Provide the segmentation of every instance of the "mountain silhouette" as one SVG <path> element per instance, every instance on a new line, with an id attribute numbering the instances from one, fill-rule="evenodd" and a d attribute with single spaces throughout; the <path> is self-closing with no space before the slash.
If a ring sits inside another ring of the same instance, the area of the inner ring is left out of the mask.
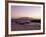
<path id="1" fill-rule="evenodd" d="M 16 23 L 23 24 L 27 23 L 28 25 L 30 22 L 30 18 L 26 17 L 23 17 L 19 18 L 16 22 Z"/>
<path id="2" fill-rule="evenodd" d="M 42 21 L 39 19 L 35 19 L 27 17 L 23 17 L 16 19 L 12 19 L 12 23 L 14 20 L 15 23 L 22 24 L 22 25 L 26 23 L 28 24 L 32 22 L 34 22 L 38 23 L 36 22 L 40 23 Z"/>

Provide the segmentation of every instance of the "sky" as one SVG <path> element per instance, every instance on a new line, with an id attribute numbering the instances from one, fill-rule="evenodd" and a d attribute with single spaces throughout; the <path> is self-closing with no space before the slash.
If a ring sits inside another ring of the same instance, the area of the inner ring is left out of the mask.
<path id="1" fill-rule="evenodd" d="M 11 9 L 11 18 L 16 18 L 25 17 L 36 18 L 41 18 L 41 7 L 39 6 L 13 6 L 12 4 Z"/>

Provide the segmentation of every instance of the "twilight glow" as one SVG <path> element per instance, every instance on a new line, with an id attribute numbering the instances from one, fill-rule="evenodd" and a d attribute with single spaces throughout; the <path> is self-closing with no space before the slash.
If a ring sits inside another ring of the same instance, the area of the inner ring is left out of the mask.
<path id="1" fill-rule="evenodd" d="M 36 19 L 39 18 L 37 19 L 41 18 L 41 7 L 37 6 L 13 6 L 12 4 L 11 9 L 11 18 L 16 18 L 25 17 L 36 18 Z"/>

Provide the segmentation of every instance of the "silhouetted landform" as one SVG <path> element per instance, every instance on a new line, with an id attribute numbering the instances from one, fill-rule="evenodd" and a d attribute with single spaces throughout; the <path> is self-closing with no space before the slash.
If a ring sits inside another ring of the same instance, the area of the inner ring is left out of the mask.
<path id="1" fill-rule="evenodd" d="M 11 29 L 12 31 L 21 30 L 39 30 L 40 28 L 41 20 L 39 19 L 35 19 L 27 17 L 20 17 L 22 18 L 15 19 L 11 19 Z"/>
<path id="2" fill-rule="evenodd" d="M 12 19 L 12 23 L 14 21 L 16 23 L 23 24 L 27 23 L 28 24 L 31 22 L 35 22 L 40 23 L 42 21 L 39 19 L 34 19 L 26 17 L 21 17 L 23 18 L 16 19 Z"/>
<path id="3" fill-rule="evenodd" d="M 35 20 L 31 20 L 31 22 L 36 22 L 40 23 L 42 21 L 39 19 L 33 19 Z"/>

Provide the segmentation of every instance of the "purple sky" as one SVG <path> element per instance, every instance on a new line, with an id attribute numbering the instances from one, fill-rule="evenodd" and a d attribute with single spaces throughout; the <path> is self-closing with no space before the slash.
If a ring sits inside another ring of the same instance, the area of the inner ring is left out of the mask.
<path id="1" fill-rule="evenodd" d="M 14 18 L 26 17 L 35 18 L 41 18 L 41 7 L 33 6 L 13 6 L 12 4 L 11 9 L 11 17 Z"/>

